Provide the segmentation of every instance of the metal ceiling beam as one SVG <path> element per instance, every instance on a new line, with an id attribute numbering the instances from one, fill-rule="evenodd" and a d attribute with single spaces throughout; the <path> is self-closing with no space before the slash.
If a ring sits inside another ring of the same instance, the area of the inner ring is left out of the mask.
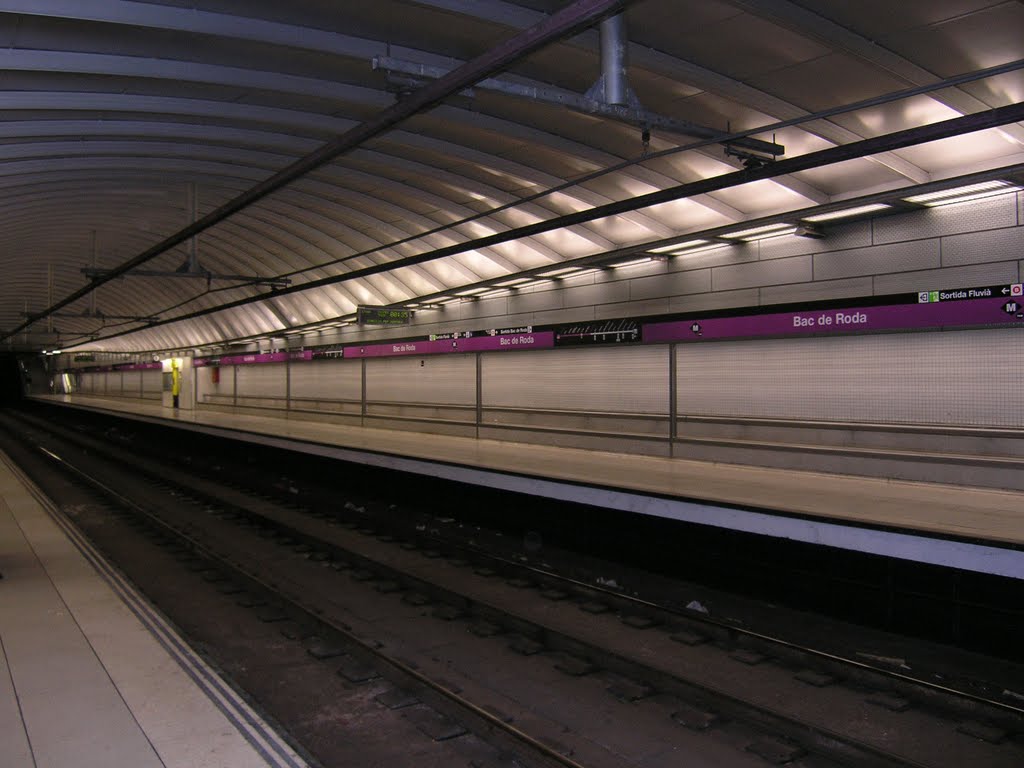
<path id="1" fill-rule="evenodd" d="M 276 289 L 287 288 L 291 283 L 290 278 L 219 274 L 202 270 L 192 271 L 147 270 L 137 269 L 119 277 L 145 277 L 202 279 L 208 281 L 229 281 L 242 285 L 262 285 Z M 113 270 L 86 267 L 79 270 L 82 274 L 95 281 L 107 277 Z"/>
<path id="2" fill-rule="evenodd" d="M 282 291 L 255 296 L 161 321 L 158 325 L 180 322 L 289 294 L 337 284 L 439 259 L 482 247 L 487 247 L 623 213 L 629 211 L 757 181 L 913 146 L 1000 126 L 1024 120 L 1024 103 L 1006 106 L 975 114 L 892 133 L 779 161 L 759 168 L 743 170 L 685 184 L 511 230 L 495 235 L 352 271 L 341 275 L 292 286 Z"/>
<path id="3" fill-rule="evenodd" d="M 498 78 L 488 78 L 474 85 L 473 90 L 489 91 L 513 97 L 567 108 L 585 114 L 605 117 L 636 126 L 646 125 L 652 128 L 660 128 L 673 133 L 705 139 L 719 139 L 724 132 L 703 125 L 658 114 L 636 106 L 601 102 L 591 97 L 563 89 L 524 81 L 515 82 Z M 390 72 L 397 72 L 430 81 L 442 77 L 450 71 L 444 68 L 400 59 L 388 56 L 377 56 L 372 59 L 372 68 Z M 785 152 L 785 147 L 775 143 L 752 138 L 745 138 L 733 142 L 736 146 L 773 156 L 782 156 Z"/>
<path id="4" fill-rule="evenodd" d="M 34 319 L 43 318 L 85 296 L 100 285 L 136 268 L 348 151 L 381 134 L 413 115 L 438 104 L 446 98 L 481 80 L 499 72 L 533 52 L 555 41 L 582 30 L 625 8 L 631 0 L 578 0 L 538 24 L 499 45 L 441 79 L 412 93 L 407 97 L 283 169 L 205 216 L 195 223 L 171 236 L 48 308 Z M 26 323 L 3 336 L 6 338 L 25 327 Z M 5 58 L 0 50 L 0 67 Z"/>
<path id="5" fill-rule="evenodd" d="M 146 323 L 150 323 L 158 321 L 160 317 L 154 315 L 150 316 L 107 314 L 97 310 L 89 310 L 82 312 L 63 312 L 53 313 L 50 317 L 69 319 L 94 319 L 102 321 L 111 320 L 126 320 Z M 27 317 L 31 314 L 23 311 L 22 315 Z"/>

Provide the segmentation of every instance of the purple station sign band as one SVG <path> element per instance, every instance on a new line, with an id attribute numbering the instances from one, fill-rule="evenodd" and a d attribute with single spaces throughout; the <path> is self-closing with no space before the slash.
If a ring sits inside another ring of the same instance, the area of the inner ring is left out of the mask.
<path id="1" fill-rule="evenodd" d="M 1020 285 L 1014 285 L 936 292 L 922 292 L 915 303 L 806 310 L 724 317 L 708 317 L 643 324 L 643 343 L 678 342 L 768 336 L 819 335 L 1005 324 L 1024 320 L 1024 306 L 1020 298 Z"/>
<path id="2" fill-rule="evenodd" d="M 263 353 L 257 353 L 206 358 L 194 358 L 193 367 L 224 366 L 229 366 L 272 363 L 291 361 L 306 361 L 314 358 L 311 350 Z"/>
<path id="3" fill-rule="evenodd" d="M 384 344 L 362 345 L 344 348 L 344 358 L 362 358 L 473 352 L 536 349 L 546 349 L 554 346 L 554 331 L 529 332 L 421 340 L 399 341 Z"/>

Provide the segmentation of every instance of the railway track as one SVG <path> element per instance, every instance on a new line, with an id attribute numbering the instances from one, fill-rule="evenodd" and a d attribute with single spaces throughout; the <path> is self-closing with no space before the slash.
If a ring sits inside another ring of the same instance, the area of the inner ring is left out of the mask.
<path id="1" fill-rule="evenodd" d="M 397 692 L 384 702 L 428 701 L 440 735 L 464 728 L 529 765 L 643 765 L 639 742 L 662 745 L 665 765 L 695 749 L 708 765 L 762 764 L 908 766 L 1019 765 L 1024 756 L 1018 737 L 1024 712 L 1011 704 L 911 678 L 905 674 L 777 640 L 666 605 L 641 600 L 511 559 L 431 537 L 428 530 L 373 528 L 359 503 L 338 503 L 334 509 L 309 510 L 224 485 L 83 434 L 73 434 L 36 420 L 21 426 L 56 465 L 101 491 L 173 548 L 209 567 L 211 580 L 239 586 L 298 625 L 310 652 L 326 658 L 345 658 L 348 671 L 391 679 Z M 627 716 L 627 734 L 573 717 L 572 710 Z M 535 688 L 525 690 L 521 680 L 536 678 Z M 435 657 L 425 648 L 453 649 Z M 506 674 L 487 668 L 497 659 Z M 533 701 L 559 701 L 540 708 Z"/>

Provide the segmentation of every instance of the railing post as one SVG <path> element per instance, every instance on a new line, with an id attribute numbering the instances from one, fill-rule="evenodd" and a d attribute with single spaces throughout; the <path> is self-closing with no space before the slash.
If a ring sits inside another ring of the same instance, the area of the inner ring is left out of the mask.
<path id="1" fill-rule="evenodd" d="M 482 359 L 482 353 L 478 352 L 476 354 L 475 368 L 476 376 L 476 393 L 475 432 L 478 440 L 480 436 L 480 431 L 482 424 L 483 407 L 482 392 L 483 388 Z"/>
<path id="2" fill-rule="evenodd" d="M 678 435 L 678 402 L 677 379 L 677 363 L 676 344 L 668 344 L 669 360 L 669 427 L 670 457 L 674 457 L 675 445 Z"/>
<path id="3" fill-rule="evenodd" d="M 290 413 L 291 407 L 291 369 L 292 365 L 290 353 L 286 350 L 286 354 L 287 354 L 285 362 L 286 365 L 285 370 L 286 374 L 285 389 L 285 405 L 286 415 Z"/>
<path id="4" fill-rule="evenodd" d="M 367 359 L 362 357 L 361 362 L 361 420 L 360 422 L 361 426 L 365 426 L 365 420 L 367 413 Z"/>

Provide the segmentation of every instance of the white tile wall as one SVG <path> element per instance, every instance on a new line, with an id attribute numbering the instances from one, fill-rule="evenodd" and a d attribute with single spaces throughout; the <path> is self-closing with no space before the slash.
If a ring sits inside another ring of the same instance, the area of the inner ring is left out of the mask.
<path id="1" fill-rule="evenodd" d="M 677 272 L 633 279 L 629 281 L 630 290 L 629 295 L 631 301 L 642 300 L 687 294 L 700 293 L 711 290 L 711 270 L 706 269 Z"/>
<path id="2" fill-rule="evenodd" d="M 825 253 L 814 256 L 814 279 L 819 280 L 831 280 L 856 276 L 882 274 L 897 272 L 935 268 L 940 267 L 940 251 L 938 238 L 865 248 Z"/>
<path id="3" fill-rule="evenodd" d="M 563 290 L 564 306 L 569 307 L 610 304 L 628 301 L 630 297 L 630 281 L 624 280 L 620 280 L 613 282 L 607 282 L 591 285 L 584 285 Z"/>
<path id="4" fill-rule="evenodd" d="M 574 411 L 598 411 L 663 414 L 668 412 L 668 366 L 667 347 L 651 347 L 621 346 L 549 350 L 527 353 L 506 353 L 483 356 L 483 402 L 485 407 L 517 407 Z"/>
<path id="5" fill-rule="evenodd" d="M 1011 193 L 968 203 L 941 206 L 918 211 L 875 219 L 873 242 L 879 244 L 934 237 L 1013 226 L 1017 225 L 1017 208 L 1016 195 Z"/>
<path id="6" fill-rule="evenodd" d="M 875 293 L 880 295 L 900 292 L 989 285 L 994 284 L 1018 282 L 1018 262 L 1009 261 L 990 264 L 983 264 L 889 275 L 879 275 L 874 278 Z"/>
<path id="7" fill-rule="evenodd" d="M 671 307 L 671 299 L 666 297 L 641 301 L 626 302 L 618 304 L 607 304 L 596 307 L 596 319 L 612 319 L 630 316 L 645 316 L 667 314 L 673 311 Z"/>
<path id="8" fill-rule="evenodd" d="M 360 400 L 362 388 L 362 360 L 339 360 L 331 359 L 293 364 L 291 371 L 291 394 L 292 398 L 319 399 Z"/>
<path id="9" fill-rule="evenodd" d="M 760 289 L 760 303 L 766 305 L 793 302 L 804 302 L 840 298 L 866 296 L 872 295 L 872 278 L 867 276 L 835 280 L 821 280 L 808 283 L 765 287 Z"/>
<path id="10" fill-rule="evenodd" d="M 162 371 L 158 370 L 147 370 L 142 372 L 144 391 L 146 393 L 158 393 L 162 391 Z"/>
<path id="11" fill-rule="evenodd" d="M 419 357 L 380 358 L 367 360 L 367 397 L 368 401 L 471 405 L 476 403 L 476 370 L 475 354 L 450 354 Z"/>
<path id="12" fill-rule="evenodd" d="M 782 418 L 880 423 L 942 424 L 972 426 L 1024 426 L 1024 356 L 1019 354 L 1022 338 L 1018 329 L 989 329 L 941 333 L 913 333 L 847 337 L 759 340 L 677 345 L 678 405 L 680 414 Z"/>
<path id="13" fill-rule="evenodd" d="M 717 291 L 810 281 L 812 277 L 812 256 L 798 256 L 792 258 L 763 261 L 733 266 L 716 267 L 712 269 L 712 289 Z"/>
<path id="14" fill-rule="evenodd" d="M 1019 258 L 1024 254 L 1024 228 L 1011 227 L 1008 228 L 950 236 L 941 238 L 941 263 L 943 267 L 1002 261 Z"/>
<path id="15" fill-rule="evenodd" d="M 286 368 L 284 363 L 272 363 L 268 364 L 243 365 L 235 367 L 239 397 L 284 397 L 286 389 Z"/>
<path id="16" fill-rule="evenodd" d="M 758 247 L 756 243 L 739 243 L 735 244 L 724 244 L 720 247 L 698 253 L 671 257 L 668 263 L 668 271 L 684 271 L 717 266 L 723 266 L 743 263 L 758 260 Z"/>
<path id="17" fill-rule="evenodd" d="M 705 311 L 742 306 L 754 306 L 758 304 L 758 288 L 752 288 L 739 290 L 711 292 L 671 298 L 669 312 L 688 312 Z"/>

